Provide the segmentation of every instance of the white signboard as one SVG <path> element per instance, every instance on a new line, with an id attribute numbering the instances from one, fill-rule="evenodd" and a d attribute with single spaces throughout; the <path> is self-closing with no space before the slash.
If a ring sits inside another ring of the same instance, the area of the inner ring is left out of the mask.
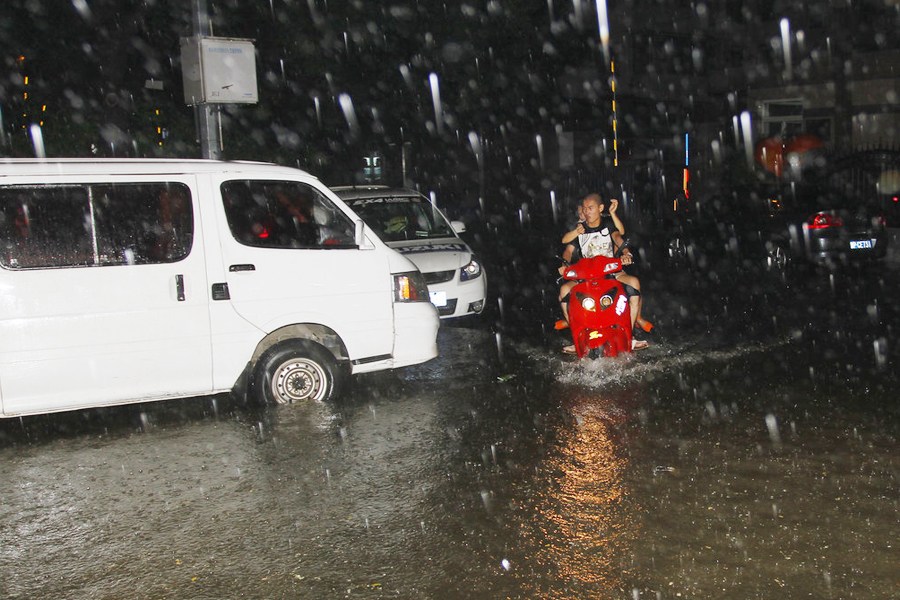
<path id="1" fill-rule="evenodd" d="M 189 105 L 209 103 L 246 103 L 250 104 L 258 102 L 258 93 L 256 75 L 255 52 L 252 40 L 244 39 L 195 36 L 181 39 L 182 66 L 185 102 Z"/>

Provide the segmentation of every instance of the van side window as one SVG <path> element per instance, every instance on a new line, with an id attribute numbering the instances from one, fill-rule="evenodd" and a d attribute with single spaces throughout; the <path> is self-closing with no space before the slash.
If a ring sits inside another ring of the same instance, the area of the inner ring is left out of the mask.
<path id="1" fill-rule="evenodd" d="M 0 186 L 0 267 L 18 269 L 163 263 L 174 262 L 187 256 L 193 240 L 193 217 L 189 189 L 181 183 L 144 183 L 140 184 L 79 184 L 52 186 Z"/>
<path id="2" fill-rule="evenodd" d="M 92 190 L 93 204 L 97 235 L 98 258 L 100 264 L 144 264 L 176 262 L 186 257 L 191 247 L 193 238 L 193 216 L 189 189 L 181 183 L 144 183 L 135 184 L 93 185 Z"/>
<path id="3" fill-rule="evenodd" d="M 328 199 L 312 186 L 292 181 L 234 180 L 222 183 L 221 191 L 227 219 L 231 233 L 238 242 L 247 246 L 271 248 L 355 248 L 353 222 Z"/>

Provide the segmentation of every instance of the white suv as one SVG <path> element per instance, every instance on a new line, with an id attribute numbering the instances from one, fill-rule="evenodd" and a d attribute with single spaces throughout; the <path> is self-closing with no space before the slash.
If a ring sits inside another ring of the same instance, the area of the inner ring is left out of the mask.
<path id="1" fill-rule="evenodd" d="M 413 190 L 374 185 L 337 187 L 331 188 L 388 246 L 400 252 L 414 263 L 425 277 L 432 303 L 436 306 L 442 319 L 481 313 L 484 309 L 487 285 L 484 268 L 458 234 L 465 232 L 465 225 L 459 221 L 450 221 L 428 198 Z"/>

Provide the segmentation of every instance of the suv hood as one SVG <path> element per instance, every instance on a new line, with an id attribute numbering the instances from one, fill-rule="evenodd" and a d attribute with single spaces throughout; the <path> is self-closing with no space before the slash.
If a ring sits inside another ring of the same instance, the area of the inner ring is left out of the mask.
<path id="1" fill-rule="evenodd" d="M 405 241 L 387 242 L 388 246 L 396 250 L 409 259 L 424 273 L 461 268 L 470 262 L 472 255 L 470 248 L 461 240 L 457 238 L 444 238 L 414 241 Z"/>

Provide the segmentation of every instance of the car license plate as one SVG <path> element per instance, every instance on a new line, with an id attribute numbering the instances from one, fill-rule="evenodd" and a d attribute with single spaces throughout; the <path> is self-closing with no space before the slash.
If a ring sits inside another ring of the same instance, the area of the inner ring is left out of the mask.
<path id="1" fill-rule="evenodd" d="M 850 250 L 867 249 L 872 249 L 874 244 L 872 240 L 854 240 L 850 242 Z"/>
<path id="2" fill-rule="evenodd" d="M 435 292 L 429 292 L 431 302 L 437 307 L 443 307 L 447 305 L 447 297 L 446 292 L 442 291 L 437 291 Z"/>

